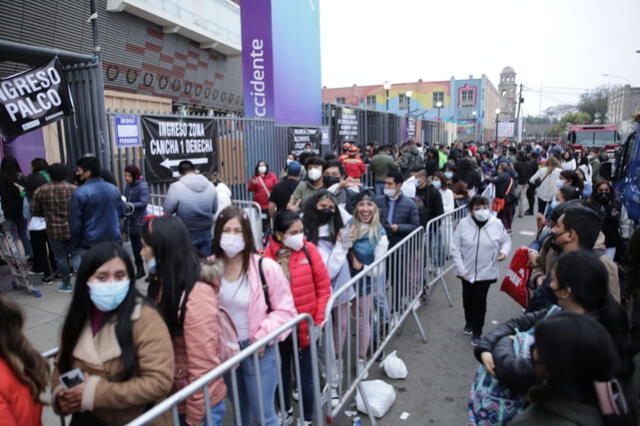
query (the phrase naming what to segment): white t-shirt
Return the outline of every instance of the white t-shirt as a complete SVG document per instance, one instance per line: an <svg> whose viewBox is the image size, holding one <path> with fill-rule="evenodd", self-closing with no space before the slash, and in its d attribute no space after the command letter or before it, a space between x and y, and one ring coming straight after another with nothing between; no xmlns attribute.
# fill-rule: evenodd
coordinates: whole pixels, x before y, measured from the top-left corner
<svg viewBox="0 0 640 426"><path fill-rule="evenodd" d="M239 341L250 339L248 309L249 311L250 293L251 291L250 284L244 274L236 281L230 282L223 278L221 281L220 303L229 313L233 321L237 331Z"/></svg>
<svg viewBox="0 0 640 426"><path fill-rule="evenodd" d="M416 187L417 179L413 176L410 177L404 181L401 187L401 191L404 196L410 198L415 198L416 194Z"/></svg>
<svg viewBox="0 0 640 426"><path fill-rule="evenodd" d="M455 201L453 191L447 188L448 189L440 189L440 193L442 198L443 206L444 213L447 213L455 209Z"/></svg>

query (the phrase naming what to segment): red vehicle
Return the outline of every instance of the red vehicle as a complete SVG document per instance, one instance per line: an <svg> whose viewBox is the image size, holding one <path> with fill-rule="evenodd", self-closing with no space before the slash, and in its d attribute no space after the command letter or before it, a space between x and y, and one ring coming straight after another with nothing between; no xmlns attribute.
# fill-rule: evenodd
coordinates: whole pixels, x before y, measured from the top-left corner
<svg viewBox="0 0 640 426"><path fill-rule="evenodd" d="M617 125L613 124L586 124L584 125L570 125L568 129L567 141L569 145L573 150L582 154L583 150L593 147L603 148L611 157L620 144L620 137Z"/></svg>

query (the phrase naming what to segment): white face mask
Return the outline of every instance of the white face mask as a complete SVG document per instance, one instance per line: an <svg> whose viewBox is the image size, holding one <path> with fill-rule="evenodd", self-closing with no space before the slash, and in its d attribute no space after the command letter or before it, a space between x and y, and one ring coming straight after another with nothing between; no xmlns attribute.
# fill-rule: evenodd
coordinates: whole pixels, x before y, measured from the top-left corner
<svg viewBox="0 0 640 426"><path fill-rule="evenodd" d="M473 213L474 218L480 222L486 222L490 217L490 211L488 208L484 208L479 210L474 210Z"/></svg>
<svg viewBox="0 0 640 426"><path fill-rule="evenodd" d="M259 167L258 168L258 172L263 174L266 173L267 169L265 166L261 166Z"/></svg>
<svg viewBox="0 0 640 426"><path fill-rule="evenodd" d="M396 190L394 189L389 189L385 188L384 191L384 195L390 198L392 198L395 196L396 192Z"/></svg>
<svg viewBox="0 0 640 426"><path fill-rule="evenodd" d="M239 253L243 251L245 247L245 243L243 235L238 235L227 233L222 233L220 240L220 246L225 253L228 258L233 258Z"/></svg>
<svg viewBox="0 0 640 426"><path fill-rule="evenodd" d="M308 171L308 176L311 181L317 181L319 178L320 180L321 174L322 174L320 170L316 168L313 168Z"/></svg>
<svg viewBox="0 0 640 426"><path fill-rule="evenodd" d="M283 244L291 249L295 251L299 251L303 246L304 244L303 240L304 236L303 232L298 234L285 237Z"/></svg>
<svg viewBox="0 0 640 426"><path fill-rule="evenodd" d="M287 166L288 165L294 160L290 159L287 159L286 162Z"/></svg>
<svg viewBox="0 0 640 426"><path fill-rule="evenodd" d="M565 181L561 179L557 179L556 182L556 186L558 189L563 187L564 185L565 187Z"/></svg>
<svg viewBox="0 0 640 426"><path fill-rule="evenodd" d="M108 283L93 282L87 283L89 288L90 298L96 307L103 312L109 312L115 310L122 302L128 293L131 279L127 279L119 281L112 281Z"/></svg>

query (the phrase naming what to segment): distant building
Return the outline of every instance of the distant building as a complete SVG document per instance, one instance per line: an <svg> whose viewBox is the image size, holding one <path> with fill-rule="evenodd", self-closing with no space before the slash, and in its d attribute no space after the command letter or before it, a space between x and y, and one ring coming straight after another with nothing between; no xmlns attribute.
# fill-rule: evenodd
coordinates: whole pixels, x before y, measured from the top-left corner
<svg viewBox="0 0 640 426"><path fill-rule="evenodd" d="M513 68L507 65L500 74L500 82L498 86L498 91L500 98L499 106L500 110L500 119L515 119L516 115L517 99L517 93L516 74Z"/></svg>
<svg viewBox="0 0 640 426"><path fill-rule="evenodd" d="M406 116L410 106L410 116L421 119L454 123L455 135L445 134L445 140L479 141L492 140L495 136L495 110L498 106L498 90L484 74L480 78L456 79L452 76L450 80L429 82L418 81L413 83L390 84L388 98L383 84L366 86L355 86L338 88L322 88L322 102L350 105L378 111L387 111ZM407 92L411 92L411 98L407 97ZM444 126L449 129L453 126Z"/></svg>
<svg viewBox="0 0 640 426"><path fill-rule="evenodd" d="M617 124L620 132L624 137L631 132L633 124L633 115L640 111L640 87L633 87L626 85L610 94L608 101L608 111L607 116L610 123Z"/></svg>

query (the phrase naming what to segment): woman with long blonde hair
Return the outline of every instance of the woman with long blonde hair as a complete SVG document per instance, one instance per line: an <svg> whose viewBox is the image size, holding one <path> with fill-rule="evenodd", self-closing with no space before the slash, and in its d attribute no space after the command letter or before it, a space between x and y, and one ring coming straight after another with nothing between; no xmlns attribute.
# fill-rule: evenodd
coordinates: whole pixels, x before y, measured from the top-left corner
<svg viewBox="0 0 640 426"><path fill-rule="evenodd" d="M373 191L367 190L358 195L352 220L347 225L351 230L353 245L349 256L351 273L353 277L367 266L384 257L389 247L389 242L384 229L380 222L379 210L375 201L375 195ZM370 343L372 331L372 323L371 310L375 292L378 309L384 312L387 305L385 297L385 278L384 269L381 265L372 271L370 275L359 282L358 287L359 303L354 303L354 309L357 305L357 322L359 330L358 355L357 367L359 372L365 368L367 350Z"/></svg>
<svg viewBox="0 0 640 426"><path fill-rule="evenodd" d="M40 397L45 390L49 379L49 366L45 359L36 351L23 334L24 316L15 302L0 294L0 423L4 425L36 426L42 424L42 407L44 403Z"/></svg>

